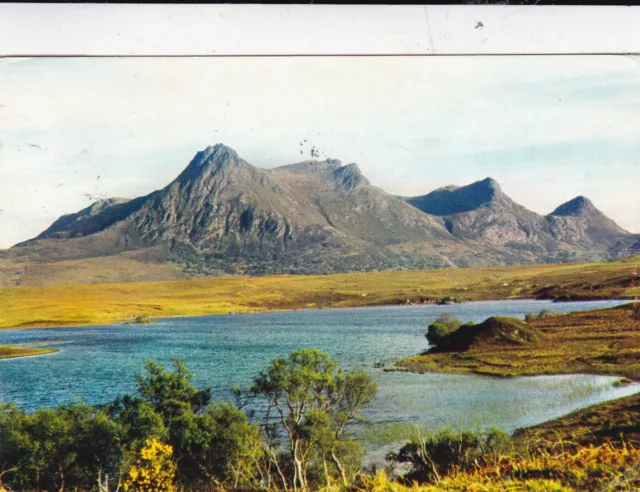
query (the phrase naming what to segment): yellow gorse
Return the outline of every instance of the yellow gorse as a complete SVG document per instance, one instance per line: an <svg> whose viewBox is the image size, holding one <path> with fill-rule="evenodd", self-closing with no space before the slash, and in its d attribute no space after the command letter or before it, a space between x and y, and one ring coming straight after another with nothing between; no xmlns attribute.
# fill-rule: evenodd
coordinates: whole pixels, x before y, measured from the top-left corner
<svg viewBox="0 0 640 492"><path fill-rule="evenodd" d="M163 443L154 438L149 438L145 442L125 476L123 487L124 491L157 492L173 492L177 489L174 484L176 465L173 459L173 450L171 446Z"/></svg>

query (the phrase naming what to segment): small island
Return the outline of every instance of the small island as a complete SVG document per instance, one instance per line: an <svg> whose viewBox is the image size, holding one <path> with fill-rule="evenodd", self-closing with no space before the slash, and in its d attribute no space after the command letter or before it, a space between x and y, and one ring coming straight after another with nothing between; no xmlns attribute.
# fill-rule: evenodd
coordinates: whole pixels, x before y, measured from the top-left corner
<svg viewBox="0 0 640 492"><path fill-rule="evenodd" d="M397 362L394 369L413 372L471 373L499 377L510 377L530 375L584 373L622 376L634 381L640 380L640 320L633 304L613 308L565 314L551 313L545 310L538 315L530 316L524 321L516 318L502 317L491 317L481 323L468 323L464 324L451 315L444 315L429 326L426 336L433 348L423 353Z"/></svg>

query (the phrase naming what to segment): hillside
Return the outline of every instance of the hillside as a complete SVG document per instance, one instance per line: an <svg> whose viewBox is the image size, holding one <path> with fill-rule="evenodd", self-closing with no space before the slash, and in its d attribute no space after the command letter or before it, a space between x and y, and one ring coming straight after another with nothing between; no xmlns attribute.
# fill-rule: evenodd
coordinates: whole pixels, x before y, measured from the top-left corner
<svg viewBox="0 0 640 492"><path fill-rule="evenodd" d="M640 428L638 424L640 409L640 393L634 395L591 406L571 413L565 416L532 427L520 429L515 433L515 437L520 440L537 441L541 440L556 441L561 439L584 446L608 443L620 443L621 440L636 447L640 446Z"/></svg>
<svg viewBox="0 0 640 492"><path fill-rule="evenodd" d="M116 198L99 201L78 212L62 216L37 237L0 252L0 281L2 285L30 285L116 281L147 281L227 274L308 274L395 269L424 269L577 260L598 261L608 257L610 250L621 256L621 244L630 242L632 237L581 197L562 206L546 218L526 209L507 197L491 178L460 188L448 187L411 200L395 196L371 185L355 163L343 165L339 160L307 161L270 169L255 168L233 150L219 143L197 153L184 170L164 188L134 199Z"/></svg>

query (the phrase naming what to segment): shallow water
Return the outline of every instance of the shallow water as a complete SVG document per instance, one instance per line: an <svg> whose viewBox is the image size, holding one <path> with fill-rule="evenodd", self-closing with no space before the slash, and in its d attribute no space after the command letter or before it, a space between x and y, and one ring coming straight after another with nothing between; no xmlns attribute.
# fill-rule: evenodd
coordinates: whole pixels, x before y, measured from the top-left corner
<svg viewBox="0 0 640 492"><path fill-rule="evenodd" d="M134 376L142 371L144 359L151 358L167 364L173 356L181 357L194 372L196 384L212 386L216 398L230 398L229 387L233 385L245 386L274 358L285 357L293 350L305 347L316 347L339 359L344 366L362 368L371 373L378 385L378 395L367 411L370 440L384 428L412 423L424 424L431 428L479 428L497 427L509 432L560 416L581 407L640 391L638 384L614 388L615 377L588 375L522 377L505 380L469 375L421 374L386 372L373 365L420 353L427 348L426 326L443 312L453 313L464 321L481 321L492 315L524 317L525 313L537 313L545 307L558 313L614 306L618 301L555 303L528 300L479 302L445 306L426 305L294 311L255 314L164 319L156 325L118 325L30 330L0 330L0 344L32 342L64 341L59 353L40 357L0 360L0 401L13 402L19 407L28 410L80 399L90 403L108 402L116 396L135 391Z"/></svg>

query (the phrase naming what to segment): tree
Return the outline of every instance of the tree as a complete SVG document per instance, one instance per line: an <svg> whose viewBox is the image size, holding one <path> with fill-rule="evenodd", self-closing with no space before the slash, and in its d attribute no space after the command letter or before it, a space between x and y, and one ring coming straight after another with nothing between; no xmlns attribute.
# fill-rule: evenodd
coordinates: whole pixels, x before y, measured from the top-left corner
<svg viewBox="0 0 640 492"><path fill-rule="evenodd" d="M267 406L263 424L269 439L271 455L274 456L280 434L285 438L288 457L293 476L288 479L295 490L308 488L311 469L320 466L326 482L331 483L332 475L337 474L346 486L349 474L345 468L345 457L360 446L346 436L347 426L357 420L365 406L374 398L377 388L369 375L361 371L346 374L327 354L316 349L295 350L287 359L275 359L265 370L260 372L251 389L252 394L266 399ZM275 461L280 476L287 487L287 477L283 467Z"/></svg>
<svg viewBox="0 0 640 492"><path fill-rule="evenodd" d="M200 390L191 384L192 374L181 360L173 359L174 371L168 371L161 365L152 361L145 362L146 374L137 375L138 391L142 398L121 400L118 413L124 419L123 426L128 429L131 442L139 441L143 436L152 435L164 440L170 445L177 465L176 482L184 487L196 487L206 483L231 484L235 487L252 483L256 474L255 469L262 453L261 433L258 427L250 425L245 414L228 401L211 403L211 390L207 388ZM161 418L159 423L154 416Z"/></svg>
<svg viewBox="0 0 640 492"><path fill-rule="evenodd" d="M173 358L172 361L174 368L173 372L166 371L163 365L151 360L144 361L146 373L136 376L138 393L146 400L150 402L165 419L169 419L173 416L178 415L186 410L190 410L196 413L204 409L211 400L211 388L199 390L192 385L193 373L189 370L181 359Z"/></svg>
<svg viewBox="0 0 640 492"><path fill-rule="evenodd" d="M72 404L52 409L42 409L28 415L11 405L0 407L0 461L11 469L3 478L6 483L21 490L91 490L103 476L110 476L117 481L124 456L124 451L120 443L121 429L101 410L82 404Z"/></svg>

